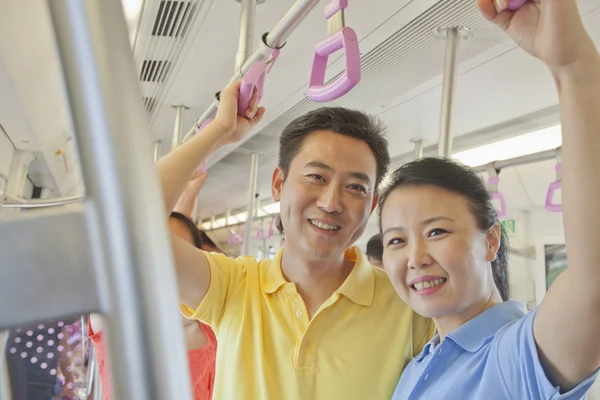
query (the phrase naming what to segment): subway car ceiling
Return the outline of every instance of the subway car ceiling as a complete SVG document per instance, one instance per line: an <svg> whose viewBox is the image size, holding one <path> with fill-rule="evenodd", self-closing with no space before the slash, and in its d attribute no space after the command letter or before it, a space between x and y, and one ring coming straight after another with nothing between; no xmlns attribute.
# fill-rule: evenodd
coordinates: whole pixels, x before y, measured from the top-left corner
<svg viewBox="0 0 600 400"><path fill-rule="evenodd" d="M556 92L543 65L527 55L491 25L482 20L474 0L379 0L375 2L353 1L346 11L346 24L356 31L360 44L362 81L347 95L326 104L360 109L379 116L388 127L388 139L394 166L413 158L414 140L422 140L425 155L435 154L438 140L446 41L439 29L449 26L466 27L458 48L458 76L453 114L454 157L474 166L497 160L553 149L561 145ZM177 104L185 106L180 121L184 134L213 102L215 94L227 84L234 72L234 62L238 45L240 3L232 0L221 1L167 2L156 0L123 0L143 98L150 124L148 141L161 141L160 156L171 150ZM1 1L0 7L0 174L5 180L17 151L31 152L35 159L27 172L33 185L47 189L43 197L77 196L83 193L58 55L46 2ZM278 136L285 125L304 112L324 105L307 98L308 81L315 45L327 35L322 7L316 6L286 42L267 79L262 103L268 114L243 143L221 149L208 160L208 179L199 197L197 219L206 231L224 225L229 210L230 223L243 222L249 198L248 187L252 153L259 153L257 191L265 223L254 223L254 236L261 227L266 231L278 207L271 200L271 174L277 162ZM548 184L555 179L554 160L502 170L500 187L511 209L543 207ZM290 7L291 1L258 1L252 47L257 47L262 37ZM596 0L582 0L579 7L590 35L600 45L600 3ZM326 78L333 78L344 70L344 58L341 52L330 57ZM364 245L377 226L373 218L358 245ZM223 229L213 232L219 242L226 242L231 231ZM179 12L168 9L166 3L178 8Z"/></svg>

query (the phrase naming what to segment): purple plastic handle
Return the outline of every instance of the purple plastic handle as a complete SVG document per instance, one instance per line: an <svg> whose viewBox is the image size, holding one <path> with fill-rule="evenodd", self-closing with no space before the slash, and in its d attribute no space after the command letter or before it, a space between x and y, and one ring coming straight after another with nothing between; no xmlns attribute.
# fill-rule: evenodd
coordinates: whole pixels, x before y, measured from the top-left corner
<svg viewBox="0 0 600 400"><path fill-rule="evenodd" d="M316 46L313 61L309 82L308 97L315 102L326 102L334 100L344 95L354 88L360 82L361 76L360 54L357 36L354 30L348 27L345 27L328 37ZM325 85L325 76L329 55L341 49L345 49L345 73L337 79Z"/></svg>
<svg viewBox="0 0 600 400"><path fill-rule="evenodd" d="M328 19L330 18L338 12L348 7L348 0L332 0L326 5L325 10L325 18Z"/></svg>
<svg viewBox="0 0 600 400"><path fill-rule="evenodd" d="M500 210L498 210L498 218L502 218L506 216L507 212L506 207L506 203L504 195L500 192L491 192L490 195L491 199L495 199L499 200L500 204Z"/></svg>
<svg viewBox="0 0 600 400"><path fill-rule="evenodd" d="M203 122L200 126L198 130L199 131L203 130L205 127L213 121L213 119L209 118Z"/></svg>
<svg viewBox="0 0 600 400"><path fill-rule="evenodd" d="M274 234L274 230L273 226L274 222L274 218L271 222L268 233L268 237L269 239L273 238Z"/></svg>
<svg viewBox="0 0 600 400"><path fill-rule="evenodd" d="M558 190L562 190L562 180L558 179L551 183L549 187L547 192L546 199L545 209L551 212L562 212L562 204L557 204L553 203L554 194ZM562 163L558 163L555 167L555 171L559 174L562 172Z"/></svg>
<svg viewBox="0 0 600 400"><path fill-rule="evenodd" d="M258 231L257 235L257 239L263 239L264 233L264 222L261 223L261 227Z"/></svg>
<svg viewBox="0 0 600 400"><path fill-rule="evenodd" d="M238 104L238 114L245 117L245 113L249 106L255 86L257 89L258 103L262 99L264 84L266 73L269 68L269 64L263 61L259 61L254 63L243 77L240 89Z"/></svg>
<svg viewBox="0 0 600 400"><path fill-rule="evenodd" d="M549 187L547 192L546 199L545 209L551 212L562 212L562 204L555 204L552 202L554 197L555 192L562 189L562 181L558 180L551 183Z"/></svg>
<svg viewBox="0 0 600 400"><path fill-rule="evenodd" d="M498 210L498 218L502 218L506 216L507 212L507 208L505 198L503 194L500 192L496 191L490 193L490 198L498 200L500 203L500 210ZM491 185L498 185L500 181L499 177L497 176L493 176L495 177L488 178L488 184Z"/></svg>
<svg viewBox="0 0 600 400"><path fill-rule="evenodd" d="M522 7L528 0L512 0L509 2L508 9L511 11L515 11Z"/></svg>

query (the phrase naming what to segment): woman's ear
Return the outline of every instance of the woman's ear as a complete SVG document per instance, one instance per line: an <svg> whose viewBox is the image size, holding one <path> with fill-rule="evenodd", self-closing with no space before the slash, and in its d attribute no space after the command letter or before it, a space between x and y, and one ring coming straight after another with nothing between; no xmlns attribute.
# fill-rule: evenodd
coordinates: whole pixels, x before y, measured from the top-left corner
<svg viewBox="0 0 600 400"><path fill-rule="evenodd" d="M495 261L501 244L502 233L502 229L500 224L497 222L486 232L486 242L487 246L486 253L486 259L489 263Z"/></svg>

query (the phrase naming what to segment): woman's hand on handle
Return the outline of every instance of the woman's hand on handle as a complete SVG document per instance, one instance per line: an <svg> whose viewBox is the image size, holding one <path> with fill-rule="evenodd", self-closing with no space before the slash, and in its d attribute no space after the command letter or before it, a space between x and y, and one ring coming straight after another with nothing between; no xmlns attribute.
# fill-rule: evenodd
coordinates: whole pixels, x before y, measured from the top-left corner
<svg viewBox="0 0 600 400"><path fill-rule="evenodd" d="M575 0L529 0L516 11L505 10L497 12L494 0L477 0L480 9L484 17L503 29L519 46L532 55L543 61L555 74L578 63L597 54L594 44L585 30Z"/></svg>
<svg viewBox="0 0 600 400"><path fill-rule="evenodd" d="M555 78L560 102L562 132L563 186L562 194L563 216L569 266L554 282L542 302L535 317L533 330L541 362L552 383L560 388L563 393L573 388L600 367L600 348L594 345L600 326L600 293L597 286L600 281L600 247L596 244L600 234L600 209L596 201L600 196L600 182L597 175L600 169L600 108L597 103L600 98L600 56L584 27L575 0L531 0L515 11L496 11L493 0L477 0L483 15L504 30L525 50L545 63Z"/></svg>

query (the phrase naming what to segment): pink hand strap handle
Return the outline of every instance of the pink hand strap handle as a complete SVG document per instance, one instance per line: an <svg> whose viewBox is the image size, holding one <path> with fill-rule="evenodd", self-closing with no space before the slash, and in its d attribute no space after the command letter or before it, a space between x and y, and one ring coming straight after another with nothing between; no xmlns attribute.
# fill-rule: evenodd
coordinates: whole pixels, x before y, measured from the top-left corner
<svg viewBox="0 0 600 400"><path fill-rule="evenodd" d="M490 198L493 200L498 200L500 204L500 208L497 212L498 219L505 217L507 213L507 206L504 194L499 191L498 187L500 180L498 174L492 162L488 167L488 178L487 182L490 190Z"/></svg>
<svg viewBox="0 0 600 400"><path fill-rule="evenodd" d="M245 113L249 106L255 86L257 89L258 104L262 98L266 74L270 71L275 61L279 55L279 50L274 48L268 61L258 61L253 64L243 77L242 80L238 101L238 114L245 117Z"/></svg>
<svg viewBox="0 0 600 400"><path fill-rule="evenodd" d="M556 191L558 190L562 190L562 181L560 177L562 170L562 164L560 163L556 165L555 170L557 173L557 180L551 183L548 189L546 197L545 210L552 212L562 212L562 204L557 204L553 203L553 199Z"/></svg>
<svg viewBox="0 0 600 400"><path fill-rule="evenodd" d="M275 219L272 219L270 225L268 233L268 238L270 239L274 237L274 229L273 227Z"/></svg>
<svg viewBox="0 0 600 400"><path fill-rule="evenodd" d="M512 11L516 11L528 2L528 0L494 0L495 7L497 12L501 12L507 10Z"/></svg>
<svg viewBox="0 0 600 400"><path fill-rule="evenodd" d="M346 9L348 6L348 0L331 0L326 6L324 16L325 14L325 19L329 19L337 13L342 10Z"/></svg>
<svg viewBox="0 0 600 400"><path fill-rule="evenodd" d="M263 231L264 226L264 222L265 221L261 222L261 227L258 231L257 235L257 239L262 240L264 236L264 229Z"/></svg>
<svg viewBox="0 0 600 400"><path fill-rule="evenodd" d="M510 0L509 2L508 9L512 11L515 11L522 7L528 0Z"/></svg>
<svg viewBox="0 0 600 400"><path fill-rule="evenodd" d="M360 82L361 76L360 53L357 35L353 29L348 27L343 28L327 37L324 41L316 45L311 72L309 80L308 98L315 102L328 102L339 98L346 94ZM334 53L344 48L345 56L345 72L335 80L325 84L325 77L329 55ZM330 18L338 12L348 7L348 0L333 0L326 6L325 13L326 20Z"/></svg>

